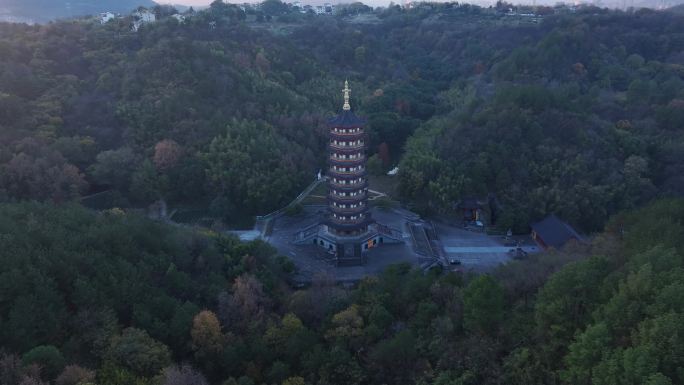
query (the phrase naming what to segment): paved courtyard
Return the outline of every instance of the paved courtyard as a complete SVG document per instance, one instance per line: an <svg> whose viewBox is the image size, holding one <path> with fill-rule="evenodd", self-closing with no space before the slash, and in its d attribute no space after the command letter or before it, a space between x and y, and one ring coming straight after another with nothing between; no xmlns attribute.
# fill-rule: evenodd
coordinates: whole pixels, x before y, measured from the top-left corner
<svg viewBox="0 0 684 385"><path fill-rule="evenodd" d="M471 231L439 223L435 223L434 225L445 255L448 260L455 259L460 261L464 269L469 269L477 271L485 271L508 261L512 259L515 253L510 250L515 250L516 246L505 246L509 242L504 237L498 236L489 236L481 232ZM532 253L540 251L534 246L531 241L521 244L522 248L525 252Z"/></svg>
<svg viewBox="0 0 684 385"><path fill-rule="evenodd" d="M471 231L441 223L433 223L434 233L438 239L431 243L436 248L434 257L419 254L414 247L412 234L409 229L409 223L430 227L414 213L401 209L388 209L372 208L372 216L378 223L400 230L404 243L385 244L369 251L366 264L362 266L342 267L334 267L332 255L325 250L313 245L298 245L292 242L299 231L321 222L326 210L325 206L305 206L303 212L295 216L282 215L273 219L271 230L263 239L272 244L281 254L290 258L299 269L299 281L308 282L319 273L335 277L339 282L355 282L366 276L379 274L389 265L399 263L407 263L425 268L434 262L449 266L449 259L457 259L462 263L458 268L463 270L485 271L513 258L514 253L509 252L516 247L507 246L504 238ZM528 252L537 252L536 247L524 244L523 249Z"/></svg>

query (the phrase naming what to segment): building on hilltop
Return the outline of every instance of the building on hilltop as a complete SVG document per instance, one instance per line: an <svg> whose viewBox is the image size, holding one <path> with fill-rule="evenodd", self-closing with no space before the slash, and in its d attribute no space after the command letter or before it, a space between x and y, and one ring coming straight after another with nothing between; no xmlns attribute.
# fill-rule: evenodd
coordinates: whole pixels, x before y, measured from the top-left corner
<svg viewBox="0 0 684 385"><path fill-rule="evenodd" d="M185 23L186 19L186 16L182 14L177 13L170 16L175 19L180 23Z"/></svg>
<svg viewBox="0 0 684 385"><path fill-rule="evenodd" d="M383 236L377 231L368 206L368 187L366 165L367 134L364 128L366 121L355 115L350 106L350 88L345 80L343 109L341 113L328 121L329 130L328 163L327 179L328 187L328 206L326 218L312 242L334 254L338 265L348 265L364 263L366 252L384 242Z"/></svg>
<svg viewBox="0 0 684 385"><path fill-rule="evenodd" d="M356 116L351 110L349 102L350 89L345 81L345 101L342 113L329 121L330 132L328 181L329 191L329 211L328 226L332 233L342 236L355 236L366 233L369 225L372 221L368 208L366 158L367 136L364 129L366 121Z"/></svg>
<svg viewBox="0 0 684 385"><path fill-rule="evenodd" d="M560 249L571 240L583 242L584 238L576 232L574 228L557 217L552 214L540 221L531 225L532 231L532 237L542 248L547 249L551 248Z"/></svg>
<svg viewBox="0 0 684 385"><path fill-rule="evenodd" d="M99 19L100 23L103 24L103 25L116 18L116 16L114 13L110 12L103 12L105 13L101 13Z"/></svg>
<svg viewBox="0 0 684 385"><path fill-rule="evenodd" d="M473 197L465 197L459 201L456 205L456 209L462 216L464 224L468 224L477 222L482 220L483 215L482 211L483 207L477 198Z"/></svg>
<svg viewBox="0 0 684 385"><path fill-rule="evenodd" d="M132 13L133 21L133 25L132 29L137 32L141 26L147 23L151 23L156 22L156 14L143 7L141 7Z"/></svg>

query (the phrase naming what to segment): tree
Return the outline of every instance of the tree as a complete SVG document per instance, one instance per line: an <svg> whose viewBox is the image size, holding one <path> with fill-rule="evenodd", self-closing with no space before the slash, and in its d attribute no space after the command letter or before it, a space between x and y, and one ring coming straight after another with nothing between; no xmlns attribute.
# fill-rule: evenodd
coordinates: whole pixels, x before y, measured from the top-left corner
<svg viewBox="0 0 684 385"><path fill-rule="evenodd" d="M378 147L378 156L382 161L382 165L385 169L389 167L391 163L391 159L390 155L389 148L386 142L382 142Z"/></svg>
<svg viewBox="0 0 684 385"><path fill-rule="evenodd" d="M464 290L463 294L464 316L464 325L465 329L472 333L485 334L491 335L497 333L499 327L504 315L504 303L503 290L498 283L490 275L482 275L473 279Z"/></svg>
<svg viewBox="0 0 684 385"><path fill-rule="evenodd" d="M266 0L261 3L261 9L266 15L273 16L278 16L287 12L288 10L288 5L279 0Z"/></svg>
<svg viewBox="0 0 684 385"><path fill-rule="evenodd" d="M282 385L306 385L304 378L300 377L290 377L283 381Z"/></svg>
<svg viewBox="0 0 684 385"><path fill-rule="evenodd" d="M375 154L369 158L366 165L366 168L371 175L380 176L378 175L383 175L383 169L382 162L378 155L376 154Z"/></svg>
<svg viewBox="0 0 684 385"><path fill-rule="evenodd" d="M339 384L358 385L366 382L366 374L356 359L349 352L339 345L334 345L326 355L318 372L322 383Z"/></svg>
<svg viewBox="0 0 684 385"><path fill-rule="evenodd" d="M52 152L46 149L45 153L36 157L23 153L16 154L5 164L0 163L0 195L3 191L13 199L26 199L49 200L60 202L68 201L80 197L81 193L85 191L87 187L84 177L76 167L68 163L60 154Z"/></svg>
<svg viewBox="0 0 684 385"><path fill-rule="evenodd" d="M83 368L77 365L67 365L55 381L55 385L81 385L91 383L95 380L95 372L91 370Z"/></svg>
<svg viewBox="0 0 684 385"><path fill-rule="evenodd" d="M214 138L204 156L207 168L207 175L218 195L233 205L239 213L246 214L252 212L265 212L278 207L291 197L294 189L302 179L302 165L308 153L298 145L275 135L273 127L262 121L253 122L245 121L234 121L229 124L225 135Z"/></svg>
<svg viewBox="0 0 684 385"><path fill-rule="evenodd" d="M5 353L6 352L0 352L0 383L14 385L19 383L23 374L22 365L21 359L18 356Z"/></svg>
<svg viewBox="0 0 684 385"><path fill-rule="evenodd" d="M192 367L188 365L179 366L174 366L166 368L163 372L163 380L162 385L208 385L207 381L201 373L194 371Z"/></svg>
<svg viewBox="0 0 684 385"><path fill-rule="evenodd" d="M269 379L269 383L281 383L285 381L289 376L290 370L289 366L285 363L281 361L275 361L267 373L267 378Z"/></svg>
<svg viewBox="0 0 684 385"><path fill-rule="evenodd" d="M363 46L358 46L354 51L354 57L357 64L362 65L365 63L366 59L366 48Z"/></svg>
<svg viewBox="0 0 684 385"><path fill-rule="evenodd" d="M213 312L205 310L194 316L191 332L193 349L195 350L198 357L205 359L214 355L221 351L225 339L221 331L219 320Z"/></svg>
<svg viewBox="0 0 684 385"><path fill-rule="evenodd" d="M270 301L263 291L263 284L251 274L243 274L235 279L232 288L232 295L228 296L224 301L220 301L220 312L222 320L231 328L243 331L248 330L254 330L261 327L270 306Z"/></svg>
<svg viewBox="0 0 684 385"><path fill-rule="evenodd" d="M372 350L371 357L379 372L383 373L381 378L387 379L390 382L395 381L402 383L412 377L411 372L415 366L415 362L419 357L416 347L417 342L415 337L411 331L407 330L403 330L391 338L381 342Z"/></svg>
<svg viewBox="0 0 684 385"><path fill-rule="evenodd" d="M141 376L152 376L157 374L170 363L171 358L169 350L165 345L151 338L146 331L133 328L127 328L122 331L122 334L113 337L106 356L115 363L129 369L134 373Z"/></svg>
<svg viewBox="0 0 684 385"><path fill-rule="evenodd" d="M38 346L32 349L23 355L22 360L24 365L28 365L35 364L41 367L46 379L55 379L57 376L63 369L65 365L65 360L60 351L55 346L47 345L48 346L42 345L43 346Z"/></svg>
<svg viewBox="0 0 684 385"><path fill-rule="evenodd" d="M139 202L148 203L156 200L163 196L166 191L168 191L168 178L164 175L160 175L149 160L145 160L134 172L131 176L130 193L133 198Z"/></svg>
<svg viewBox="0 0 684 385"><path fill-rule="evenodd" d="M360 314L358 305L354 304L346 309L337 313L333 316L331 328L326 333L326 337L334 341L337 341L341 343L347 343L353 346L358 342L359 338L363 335L364 321Z"/></svg>
<svg viewBox="0 0 684 385"><path fill-rule="evenodd" d="M157 143L154 148L154 155L153 159L155 167L160 171L166 171L176 166L178 163L183 153L182 147L176 142L170 139L166 139Z"/></svg>
<svg viewBox="0 0 684 385"><path fill-rule="evenodd" d="M256 67L262 75L263 76L269 72L271 68L271 64L267 57L266 56L265 52L261 51L256 54L256 56L254 62ZM275 1L279 1L277 0L272 0Z"/></svg>
<svg viewBox="0 0 684 385"><path fill-rule="evenodd" d="M584 261L568 264L560 271L553 275L539 292L535 308L535 318L538 332L546 340L545 347L549 349L543 357L554 363L563 356L567 347L577 331L585 326L593 309L597 304L600 293L596 288L609 272L609 264L605 258L594 257Z"/></svg>
<svg viewBox="0 0 684 385"><path fill-rule="evenodd" d="M588 384L592 382L592 375L594 367L601 362L612 342L612 338L608 329L605 323L598 323L588 327L576 340L570 347L565 359L567 369L561 372L561 377L566 383L573 384Z"/></svg>
<svg viewBox="0 0 684 385"><path fill-rule="evenodd" d="M305 328L300 319L296 315L289 313L282 317L279 327L270 327L266 332L264 338L266 341L277 349L284 347L289 339L303 332Z"/></svg>
<svg viewBox="0 0 684 385"><path fill-rule="evenodd" d="M116 150L110 150L104 151L97 155L96 162L89 171L97 183L110 186L121 191L127 191L131 181L131 177L138 163L138 158L130 147L123 147Z"/></svg>

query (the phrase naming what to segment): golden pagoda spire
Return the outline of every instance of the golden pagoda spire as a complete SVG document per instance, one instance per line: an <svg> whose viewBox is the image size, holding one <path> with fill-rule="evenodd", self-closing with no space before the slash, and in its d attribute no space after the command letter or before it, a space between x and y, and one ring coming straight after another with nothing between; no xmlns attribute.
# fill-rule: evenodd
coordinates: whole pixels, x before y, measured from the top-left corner
<svg viewBox="0 0 684 385"><path fill-rule="evenodd" d="M343 91L344 95L344 101L343 110L348 111L351 109L349 102L350 94L351 90L348 85L348 81L346 79L345 81L345 87Z"/></svg>

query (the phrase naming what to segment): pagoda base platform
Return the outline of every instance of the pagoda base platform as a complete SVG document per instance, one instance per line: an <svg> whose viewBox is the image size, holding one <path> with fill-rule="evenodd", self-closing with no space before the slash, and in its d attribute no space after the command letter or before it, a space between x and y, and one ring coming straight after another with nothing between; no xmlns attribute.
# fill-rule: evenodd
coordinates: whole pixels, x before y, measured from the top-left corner
<svg viewBox="0 0 684 385"><path fill-rule="evenodd" d="M336 266L357 266L366 264L368 251L385 243L400 243L404 241L393 233L386 231L387 227L377 224L371 224L367 230L361 234L350 236L342 236L331 232L326 224L320 223L309 227L298 233L295 239L294 243L301 245L315 245L327 252Z"/></svg>
<svg viewBox="0 0 684 385"><path fill-rule="evenodd" d="M324 249L334 256L336 266L355 266L365 264L367 251L380 245L384 240L375 229L374 226L369 228L366 232L353 236L342 236L332 233L325 224L319 224L317 233L311 242Z"/></svg>

